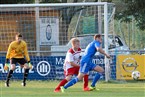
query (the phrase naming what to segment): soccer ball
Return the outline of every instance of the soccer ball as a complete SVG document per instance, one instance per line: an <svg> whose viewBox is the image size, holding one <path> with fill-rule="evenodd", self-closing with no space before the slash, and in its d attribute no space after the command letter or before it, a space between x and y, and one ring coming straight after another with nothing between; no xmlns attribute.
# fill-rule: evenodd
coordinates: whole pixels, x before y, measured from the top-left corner
<svg viewBox="0 0 145 97"><path fill-rule="evenodd" d="M134 80L138 80L140 76L140 72L138 71L133 71L132 73L132 77Z"/></svg>

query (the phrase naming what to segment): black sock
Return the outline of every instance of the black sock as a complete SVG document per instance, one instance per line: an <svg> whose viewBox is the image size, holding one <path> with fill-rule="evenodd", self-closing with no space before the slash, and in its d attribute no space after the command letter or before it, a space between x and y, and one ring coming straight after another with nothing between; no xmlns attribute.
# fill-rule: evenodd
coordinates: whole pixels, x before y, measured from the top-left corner
<svg viewBox="0 0 145 97"><path fill-rule="evenodd" d="M25 69L24 71L23 82L24 83L25 83L29 72L29 69Z"/></svg>
<svg viewBox="0 0 145 97"><path fill-rule="evenodd" d="M12 77L13 71L14 70L10 70L7 76L6 82L9 83L10 78Z"/></svg>

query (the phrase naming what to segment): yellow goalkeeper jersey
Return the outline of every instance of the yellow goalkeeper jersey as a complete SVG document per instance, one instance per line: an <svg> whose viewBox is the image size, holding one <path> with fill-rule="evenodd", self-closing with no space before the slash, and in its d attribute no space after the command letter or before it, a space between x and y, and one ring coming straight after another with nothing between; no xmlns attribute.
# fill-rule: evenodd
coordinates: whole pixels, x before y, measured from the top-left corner
<svg viewBox="0 0 145 97"><path fill-rule="evenodd" d="M19 44L17 41L15 41L11 42L8 48L7 54L6 57L7 59L16 58L22 58L26 57L26 60L29 61L30 61L29 54L28 56L27 43L26 42L22 40Z"/></svg>

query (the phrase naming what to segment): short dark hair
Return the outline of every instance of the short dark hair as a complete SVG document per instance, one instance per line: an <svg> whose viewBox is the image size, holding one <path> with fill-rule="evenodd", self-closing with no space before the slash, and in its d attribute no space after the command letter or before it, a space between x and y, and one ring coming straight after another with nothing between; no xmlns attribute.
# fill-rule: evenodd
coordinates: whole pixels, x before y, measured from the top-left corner
<svg viewBox="0 0 145 97"><path fill-rule="evenodd" d="M96 40L96 38L100 38L102 36L100 34L96 34L95 36L94 34L94 40Z"/></svg>
<svg viewBox="0 0 145 97"><path fill-rule="evenodd" d="M21 37L23 36L19 33L17 33L16 35L17 37Z"/></svg>

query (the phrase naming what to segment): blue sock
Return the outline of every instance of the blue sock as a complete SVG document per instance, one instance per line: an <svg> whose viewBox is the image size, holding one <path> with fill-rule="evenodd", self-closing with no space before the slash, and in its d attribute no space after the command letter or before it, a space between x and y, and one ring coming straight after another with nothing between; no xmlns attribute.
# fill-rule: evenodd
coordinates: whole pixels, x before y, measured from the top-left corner
<svg viewBox="0 0 145 97"><path fill-rule="evenodd" d="M77 77L73 79L68 82L64 87L66 89L71 86L75 84L79 81Z"/></svg>
<svg viewBox="0 0 145 97"><path fill-rule="evenodd" d="M92 82L91 86L94 87L95 87L95 86L97 82L100 78L102 74L100 73L96 73L96 74Z"/></svg>

